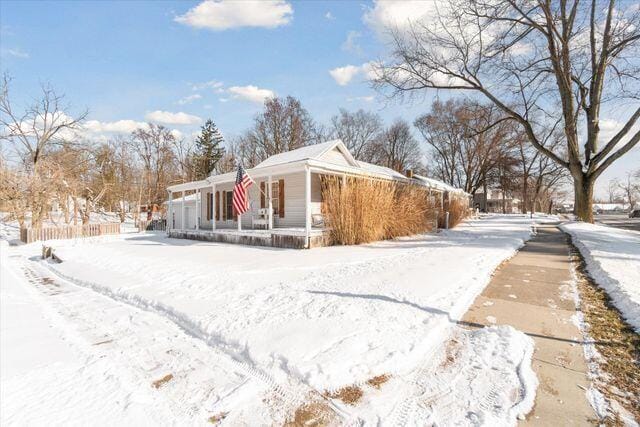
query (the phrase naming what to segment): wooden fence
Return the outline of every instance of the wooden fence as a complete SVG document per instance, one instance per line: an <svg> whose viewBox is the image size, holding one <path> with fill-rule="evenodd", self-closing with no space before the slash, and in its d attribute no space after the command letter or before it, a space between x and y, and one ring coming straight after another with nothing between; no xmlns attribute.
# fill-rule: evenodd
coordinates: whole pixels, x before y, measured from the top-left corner
<svg viewBox="0 0 640 427"><path fill-rule="evenodd" d="M22 242L29 243L40 240L67 239L98 236L103 235L116 234L120 234L120 223L99 223L97 224L72 225L56 227L21 228L20 233L20 238Z"/></svg>
<svg viewBox="0 0 640 427"><path fill-rule="evenodd" d="M166 220L152 220L148 221L142 220L138 220L137 227L139 232L148 231L166 231Z"/></svg>

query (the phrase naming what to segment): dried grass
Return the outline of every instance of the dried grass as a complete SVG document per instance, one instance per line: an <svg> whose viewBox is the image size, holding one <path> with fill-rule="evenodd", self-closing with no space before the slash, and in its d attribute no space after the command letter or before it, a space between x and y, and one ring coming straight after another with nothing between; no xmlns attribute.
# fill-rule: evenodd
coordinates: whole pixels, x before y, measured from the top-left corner
<svg viewBox="0 0 640 427"><path fill-rule="evenodd" d="M332 399L337 399L349 405L355 406L359 402L363 395L362 389L354 385L350 386L347 386L335 391L331 392L326 392L325 396Z"/></svg>
<svg viewBox="0 0 640 427"><path fill-rule="evenodd" d="M588 327L588 333L595 343L596 348L600 356L597 361L602 374L594 380L595 387L605 395L607 399L616 401L630 413L636 420L640 420L640 356L640 337L629 324L625 322L620 312L612 303L610 298L605 291L596 284L586 271L586 265L584 260L577 249L572 245L571 250L573 258L577 261L578 289L581 297L580 302L580 307ZM618 415L614 412L600 422L605 425L624 425Z"/></svg>
<svg viewBox="0 0 640 427"><path fill-rule="evenodd" d="M390 375L386 374L382 374L384 375L375 376L366 381L368 385L379 390L382 386L385 383L390 379Z"/></svg>
<svg viewBox="0 0 640 427"><path fill-rule="evenodd" d="M284 423L284 427L307 427L326 426L335 424L335 415L333 412L325 402L314 401L305 403L298 407L293 415L293 418L288 420Z"/></svg>
<svg viewBox="0 0 640 427"><path fill-rule="evenodd" d="M173 375L172 374L168 374L163 377L153 382L152 385L154 388L158 389L168 382L172 379L173 379Z"/></svg>
<svg viewBox="0 0 640 427"><path fill-rule="evenodd" d="M438 218L438 224L440 228L446 228L446 223L445 212L449 211L449 220L448 227L453 228L459 224L468 214L469 211L468 206L468 201L466 196L460 196L449 192L449 197L444 202L444 206L440 211Z"/></svg>
<svg viewBox="0 0 640 427"><path fill-rule="evenodd" d="M322 184L323 203L323 212L330 228L333 242L346 245L358 244L427 232L432 230L436 219L436 211L426 189L416 186L384 181L379 181L351 178L344 186L339 178L325 177Z"/></svg>
<svg viewBox="0 0 640 427"><path fill-rule="evenodd" d="M221 412L219 413L214 415L208 418L208 422L212 424L219 424L225 419L228 414L227 412Z"/></svg>

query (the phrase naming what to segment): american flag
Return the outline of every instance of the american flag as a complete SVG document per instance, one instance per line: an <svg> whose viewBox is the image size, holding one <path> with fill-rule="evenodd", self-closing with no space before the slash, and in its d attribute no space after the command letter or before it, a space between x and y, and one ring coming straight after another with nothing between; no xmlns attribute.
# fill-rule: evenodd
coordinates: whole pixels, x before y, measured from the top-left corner
<svg viewBox="0 0 640 427"><path fill-rule="evenodd" d="M249 176L241 165L239 165L235 184L233 191L232 205L238 215L242 214L248 211L248 202L247 189L254 183L253 179Z"/></svg>

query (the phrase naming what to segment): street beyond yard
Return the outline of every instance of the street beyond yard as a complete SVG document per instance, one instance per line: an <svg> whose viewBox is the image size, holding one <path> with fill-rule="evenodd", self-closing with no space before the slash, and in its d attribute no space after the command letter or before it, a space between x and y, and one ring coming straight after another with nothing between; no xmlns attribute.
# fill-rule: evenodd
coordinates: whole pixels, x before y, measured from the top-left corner
<svg viewBox="0 0 640 427"><path fill-rule="evenodd" d="M13 275L23 277L22 286L36 290L40 302L59 317L55 331L63 338L80 335L79 366L109 362L108 374L120 380L125 391L104 393L129 396L112 401L108 419L131 419L131 410L145 411L151 420L168 416L174 421L204 423L209 418L257 424L324 418L375 422L379 419L436 421L451 417L482 420L509 425L532 406L536 382L529 369L533 341L508 326L471 332L454 325L487 284L494 269L517 250L531 236L532 226L547 219L495 216L468 221L454 230L367 245L296 251L169 239L159 234L144 234L93 241L54 241L60 264L38 262L39 244L11 248L7 265ZM57 395L72 397L84 380L60 383L55 371L38 369L38 381L27 387L24 380L35 373L11 355L11 346L4 345L2 401L3 421L43 421L48 415L48 405L56 405L55 392L46 406L29 405L43 391L68 387ZM6 319L2 328L17 328L22 320L17 314ZM99 383L89 397L103 406ZM46 358L31 366L47 365ZM458 403L446 396L460 396Z"/></svg>

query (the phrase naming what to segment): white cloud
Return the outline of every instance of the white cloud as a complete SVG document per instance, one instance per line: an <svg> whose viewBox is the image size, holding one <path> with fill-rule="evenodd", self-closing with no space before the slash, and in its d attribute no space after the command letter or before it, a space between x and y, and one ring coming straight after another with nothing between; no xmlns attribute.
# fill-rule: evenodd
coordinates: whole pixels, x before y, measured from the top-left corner
<svg viewBox="0 0 640 427"><path fill-rule="evenodd" d="M324 15L327 20L335 20L335 18L329 10L325 15Z"/></svg>
<svg viewBox="0 0 640 427"><path fill-rule="evenodd" d="M219 81L215 80L210 80L210 81L192 84L192 89L193 91L197 91L205 89L212 89L217 92L223 90L223 83Z"/></svg>
<svg viewBox="0 0 640 427"><path fill-rule="evenodd" d="M176 102L180 105L183 105L188 104L198 99L200 99L203 97L199 94L194 94L192 95L191 95L184 97Z"/></svg>
<svg viewBox="0 0 640 427"><path fill-rule="evenodd" d="M407 30L412 22L427 22L437 14L437 4L439 0L406 0L402 1L388 0L374 0L374 8L367 8L363 18L364 22L380 34L384 34L387 30L392 29Z"/></svg>
<svg viewBox="0 0 640 427"><path fill-rule="evenodd" d="M182 112L173 113L171 112L157 110L146 114L145 119L154 122L177 125L191 125L200 123L203 121L200 117Z"/></svg>
<svg viewBox="0 0 640 427"><path fill-rule="evenodd" d="M177 140L183 139L184 134L180 131L176 129L172 129L170 132L173 137Z"/></svg>
<svg viewBox="0 0 640 427"><path fill-rule="evenodd" d="M347 85L361 70L361 68L357 66L351 65L347 65L345 66L336 68L329 71L330 76L331 75L338 85L343 86Z"/></svg>
<svg viewBox="0 0 640 427"><path fill-rule="evenodd" d="M365 79L370 80L376 78L376 69L373 62L368 62L358 66L352 65L348 65L330 70L329 73L334 79L339 86L344 86L350 83L355 76L362 75Z"/></svg>
<svg viewBox="0 0 640 427"><path fill-rule="evenodd" d="M241 27L252 27L275 28L279 26L288 24L292 20L293 10L291 4L284 0L245 0L241 1L225 0L205 0L183 15L176 17L174 21L197 28L206 28L218 31Z"/></svg>
<svg viewBox="0 0 640 427"><path fill-rule="evenodd" d="M602 118L599 122L600 132L599 137L600 145L603 146L608 142L623 128L627 121L619 121L615 119ZM620 146L624 143L628 141L636 132L640 131L640 124L636 123L625 136L621 141L618 146Z"/></svg>
<svg viewBox="0 0 640 427"><path fill-rule="evenodd" d="M362 54L362 49L357 40L361 37L361 33L357 31L349 31L346 39L341 46L341 49L344 51L350 52L358 54Z"/></svg>
<svg viewBox="0 0 640 427"><path fill-rule="evenodd" d="M96 120L89 120L84 123L84 129L88 132L96 134L105 133L130 133L137 129L142 128L146 129L148 126L146 122L142 122L131 120L122 120L110 122L103 122Z"/></svg>
<svg viewBox="0 0 640 427"><path fill-rule="evenodd" d="M232 94L235 98L239 98L251 101L257 103L263 103L266 98L270 98L275 97L275 92L271 91L273 90L259 88L255 86L251 85L245 86L233 86L228 89L228 92Z"/></svg>
<svg viewBox="0 0 640 427"><path fill-rule="evenodd" d="M366 103L372 102L375 100L374 96L363 96L359 97L351 97L347 98L347 101L350 102L368 102Z"/></svg>
<svg viewBox="0 0 640 427"><path fill-rule="evenodd" d="M22 59L27 59L31 56L28 53L18 48L9 48L7 49L2 49L2 53L4 53L10 56L11 56Z"/></svg>

